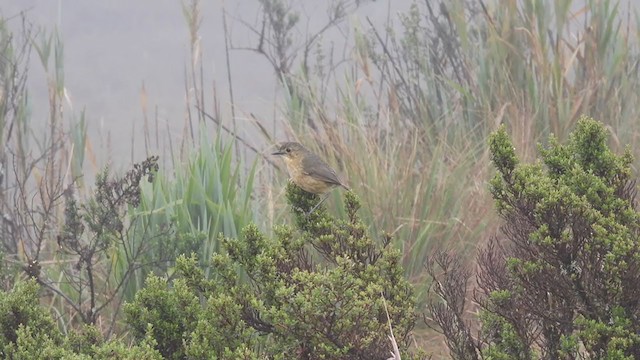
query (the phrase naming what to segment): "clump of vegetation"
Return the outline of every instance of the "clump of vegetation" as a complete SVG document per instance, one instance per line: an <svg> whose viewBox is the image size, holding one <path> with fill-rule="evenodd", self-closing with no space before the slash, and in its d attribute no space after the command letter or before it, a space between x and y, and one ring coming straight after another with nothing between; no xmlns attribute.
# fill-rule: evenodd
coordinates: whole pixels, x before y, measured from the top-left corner
<svg viewBox="0 0 640 360"><path fill-rule="evenodd" d="M154 348L156 344L151 337L143 339L136 345L130 346L119 340L105 341L97 328L92 325L87 325L65 336L60 332L49 312L39 305L39 287L33 279L16 283L15 287L10 292L0 292L0 356L4 359L76 359L80 360L89 359L163 359Z"/></svg>
<svg viewBox="0 0 640 360"><path fill-rule="evenodd" d="M313 359L387 359L393 348L388 338L390 321L401 350L407 353L409 334L416 320L413 291L403 275L400 252L389 246L390 238L386 236L381 245L369 235L356 213L360 205L355 194L347 193L345 203L349 220L334 219L322 206L307 217L305 213L317 203L318 197L289 184L287 193L297 220L297 229L287 226L275 228L275 238L268 238L253 225L246 226L239 239L221 238L224 251L212 257L212 278L206 279L195 256L180 258L177 263L177 278L169 285L166 280L151 276L145 288L137 293L135 301L126 305L127 320L137 338L154 337L163 356L175 359L187 357L200 358L205 356L253 358L257 357Z"/></svg>
<svg viewBox="0 0 640 360"><path fill-rule="evenodd" d="M136 165L121 178L112 178L107 169L97 177L95 195L80 205L69 190L66 194L65 221L62 231L57 237L58 249L73 262L73 269L63 268L62 272L69 277L65 290L53 282L43 279L39 273L29 274L46 287L63 298L69 306L73 308L84 324L95 324L101 311L113 301L118 299L121 291L135 269L140 266L138 261L146 249L144 242L132 242L129 238L130 231L127 221L127 211L129 207L137 207L140 202L140 183L144 180L153 181L153 177L158 168L157 162L158 157L154 156ZM117 247L122 249L123 258L116 259L117 268L104 261Z"/></svg>
<svg viewBox="0 0 640 360"><path fill-rule="evenodd" d="M0 284L6 290L30 276L43 286L42 296L63 332L77 339L69 346L52 332L50 341L29 329L7 341L24 353L55 348L81 356L99 356L81 349L74 327L93 340L91 323L100 324L107 339L121 331L120 301L133 298L149 273L172 273L176 255L198 250L199 271L191 257L179 260L175 281L152 277L137 302L145 307L130 313L137 337L168 356L202 357L214 348L222 357L303 356L347 357L344 348L371 354L388 345L375 323L333 323L337 341L317 335L302 322L280 314L293 309L322 325L329 320L289 298L299 298L322 310L331 307L316 300L340 290L368 308L377 318L380 302L394 291L373 297L384 281L355 295L330 281L353 265L343 278L363 289L365 274L391 260L393 254L374 261L364 249L369 241L348 234L365 227L374 233L393 229L393 246L400 249L406 277L415 285L420 302L426 289L424 259L441 243L460 251L459 259L441 252L430 259L435 289L448 302L432 305L431 317L440 325L455 358L624 357L635 356L634 259L635 211L624 207L635 198L626 157L577 155L574 148L551 143L542 163L530 167L519 164L511 147L517 146L525 160L534 157L535 143L553 132L563 143L583 112L601 119L612 133L612 147L631 142L636 154L640 85L637 68L639 49L635 28L616 0L591 1L576 7L576 1L479 2L475 1L418 2L383 26L367 20L346 23L349 13L364 1L332 0L325 24L304 24L304 5L289 0L260 0L262 13L253 29L254 42L234 46L223 14L227 53L242 48L267 59L281 83L285 101L278 102L273 131L251 115L267 143L283 133L304 143L334 165L366 203L355 221L346 205L330 200L347 223L326 219L322 209L307 219L296 212L297 229L275 227L275 239L266 238L251 225L237 241L239 230L253 219L264 231L280 221L288 206L271 192L272 175L258 165L247 171L246 160L263 156L264 144L243 140L243 129L237 126L241 109L234 99L232 70L228 74L231 118L224 117L215 91L208 97L203 67L200 0L191 0L183 5L192 47L185 83L186 121L180 147L163 141L143 100L145 151L163 150L162 162L176 164L150 184L143 184L140 201L113 202L85 186L85 157L98 170L83 111L78 117L68 102L61 37L32 29L25 17L0 18ZM490 159L486 138L503 121L514 136L508 142L504 131L492 143L495 162L502 171L492 188L501 215L506 219L505 242L494 240L481 255L478 299L483 327L479 339L466 323L470 292L466 286L473 273L463 266L497 222L484 183L489 179ZM36 103L27 90L31 53L38 58L45 73L48 104ZM397 314L403 301L389 298L391 321L404 351L410 321ZM352 51L337 51L322 38L336 28L354 34ZM32 123L33 108L49 109L47 126ZM290 199L296 204L314 199L289 190ZM285 273L278 278L264 266L284 266ZM105 173L97 187L119 179ZM216 129L202 126L197 140L198 125L213 120ZM219 140L228 135L237 140L226 146ZM11 29L22 19L22 33L12 33ZM274 288L260 287L261 281L273 281ZM289 259L297 251L310 259ZM554 222L548 219L555 213L565 216ZM235 289L226 298L218 290ZM441 277L436 268L452 269ZM337 314L348 309L340 301Z"/></svg>
<svg viewBox="0 0 640 360"><path fill-rule="evenodd" d="M431 317L445 335L452 354L456 359L522 359L553 358L636 359L640 357L640 301L637 295L640 289L640 214L636 208L636 184L632 177L631 164L633 159L628 149L621 157L613 153L607 145L608 133L602 124L590 118L582 118L564 146L552 137L548 146L540 149L542 161L531 164L521 164L504 126L489 139L492 158L498 173L491 182L491 190L498 212L504 220L501 239L496 238L479 254L476 299L481 309L480 318L482 325L479 337L472 337L470 328L464 320L466 286L471 272L455 266L456 261L441 253L432 259L431 273L438 279L436 291L444 301L431 304ZM438 266L444 270L443 276L437 273Z"/></svg>

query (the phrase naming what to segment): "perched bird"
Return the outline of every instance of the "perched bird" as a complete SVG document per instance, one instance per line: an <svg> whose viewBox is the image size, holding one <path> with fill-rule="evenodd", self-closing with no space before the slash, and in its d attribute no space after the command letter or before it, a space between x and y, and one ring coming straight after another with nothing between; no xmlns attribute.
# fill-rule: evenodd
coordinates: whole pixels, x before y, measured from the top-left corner
<svg viewBox="0 0 640 360"><path fill-rule="evenodd" d="M282 156L285 162L287 169L292 181L298 186L309 193L318 194L326 194L336 186L340 186L347 190L350 190L338 177L332 168L318 156L307 149L302 145L296 142L284 142L277 145L277 150L271 154ZM328 196L327 194L309 213L313 212Z"/></svg>

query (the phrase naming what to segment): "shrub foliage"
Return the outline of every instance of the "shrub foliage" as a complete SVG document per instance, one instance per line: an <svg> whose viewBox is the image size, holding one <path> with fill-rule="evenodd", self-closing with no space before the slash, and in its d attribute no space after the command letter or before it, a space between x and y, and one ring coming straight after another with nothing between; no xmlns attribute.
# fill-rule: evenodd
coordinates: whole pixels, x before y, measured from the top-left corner
<svg viewBox="0 0 640 360"><path fill-rule="evenodd" d="M458 359L635 359L640 358L640 297L640 244L638 240L640 215L636 209L636 189L631 170L632 157L629 151L620 156L613 153L607 145L608 134L603 125L592 119L582 117L565 146L552 138L548 146L540 148L541 160L533 164L520 164L505 128L500 128L490 139L490 150L498 172L490 184L490 189L504 223L501 240L495 239L479 254L476 299L481 309L481 328L478 336L473 336L470 326L463 319L465 291L450 291L450 287L464 287L472 272L452 266L456 262L451 257L441 253L432 258L430 269L442 286L435 289L447 301L431 304L432 317L446 336L452 354ZM445 268L445 275L439 275L438 268Z"/></svg>
<svg viewBox="0 0 640 360"><path fill-rule="evenodd" d="M10 292L0 292L0 358L17 360L62 359L86 360L93 359L134 359L141 360L162 359L160 353L153 348L157 345L151 337L143 338L137 345L129 346L124 342L117 340L105 341L100 332L94 325L87 325L64 336L47 310L39 305L39 287L34 279L19 281Z"/></svg>
<svg viewBox="0 0 640 360"><path fill-rule="evenodd" d="M276 228L274 238L267 237L253 225L247 226L239 239L221 239L225 251L215 255L212 260L214 271L210 280L205 277L195 256L181 257L177 263L177 278L169 285L167 281L153 276L148 279L147 285L124 310L137 338L152 335L160 351L167 359L215 357L222 358L337 359L387 359L392 348L389 338L389 320L401 349L407 351L408 335L415 322L414 298L409 283L404 279L398 251L389 246L390 238L385 236L381 246L370 236L356 214L359 204L355 194L347 193L345 206L348 211L348 221L332 218L322 206L308 216L304 214L317 203L319 197L306 193L290 183L286 192L292 205L297 227L283 226Z"/></svg>

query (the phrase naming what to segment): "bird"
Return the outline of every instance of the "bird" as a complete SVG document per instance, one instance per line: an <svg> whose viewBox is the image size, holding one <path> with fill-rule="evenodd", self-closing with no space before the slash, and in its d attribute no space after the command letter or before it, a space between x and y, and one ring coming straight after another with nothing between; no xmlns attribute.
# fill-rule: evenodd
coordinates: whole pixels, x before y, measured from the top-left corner
<svg viewBox="0 0 640 360"><path fill-rule="evenodd" d="M282 142L277 145L276 151L271 155L282 156L286 165L291 181L306 192L319 195L326 194L320 202L307 214L311 214L328 197L328 193L334 188L339 186L350 192L350 188L339 179L334 169L331 167L317 155L312 152L299 143L295 142Z"/></svg>

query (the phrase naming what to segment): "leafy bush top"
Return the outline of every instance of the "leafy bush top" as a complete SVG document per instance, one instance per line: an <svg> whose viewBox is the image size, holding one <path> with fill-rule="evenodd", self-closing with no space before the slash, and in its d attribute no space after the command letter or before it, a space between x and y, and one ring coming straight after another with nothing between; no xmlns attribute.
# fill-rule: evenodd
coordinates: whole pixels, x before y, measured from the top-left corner
<svg viewBox="0 0 640 360"><path fill-rule="evenodd" d="M462 310L439 304L432 305L433 317L444 332L455 358L483 359L571 359L582 358L631 359L640 358L640 250L640 214L636 209L636 189L631 170L632 158L628 149L621 157L613 153L607 145L607 132L602 124L585 116L579 122L565 146L552 138L547 147L540 147L541 161L531 164L521 164L504 126L491 136L490 143L491 154L498 172L489 185L498 211L505 221L502 231L505 240L494 239L479 255L476 299L481 308L482 334L474 339L469 328L462 320ZM465 286L471 273L454 269L441 280L446 284ZM432 261L431 273L438 266L452 270L450 258L441 254ZM465 292L440 292L449 304L461 304Z"/></svg>
<svg viewBox="0 0 640 360"><path fill-rule="evenodd" d="M317 203L318 198L290 184L287 191L300 232L289 226L275 228L276 238L268 238L253 225L247 226L239 239L221 239L226 252L215 255L212 260L215 271L211 279L207 279L199 268L195 256L179 258L177 267L178 279L169 287L166 281L152 276L147 283L147 288L139 292L134 303L126 305L126 313L137 337L149 335L147 324L153 324L153 335L159 345L158 349L165 357L177 359L185 356L199 358L206 356L251 358L262 357L285 359L387 359L392 348L389 338L389 320L403 351L408 348L408 335L415 322L414 298L409 284L404 278L398 251L389 247L389 237L380 246L369 236L356 214L359 205L355 194L347 193L345 203L349 220L339 220L329 216L324 208L319 208L308 217L304 214Z"/></svg>

